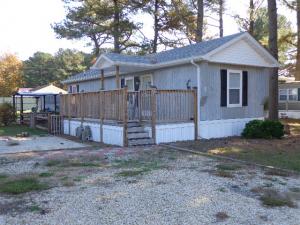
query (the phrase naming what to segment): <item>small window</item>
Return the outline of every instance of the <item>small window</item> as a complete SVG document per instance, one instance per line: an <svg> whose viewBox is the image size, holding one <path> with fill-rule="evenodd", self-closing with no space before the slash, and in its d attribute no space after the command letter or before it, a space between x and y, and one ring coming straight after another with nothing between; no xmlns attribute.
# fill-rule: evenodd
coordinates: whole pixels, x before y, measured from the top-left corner
<svg viewBox="0 0 300 225"><path fill-rule="evenodd" d="M69 93L72 93L72 86L69 86Z"/></svg>
<svg viewBox="0 0 300 225"><path fill-rule="evenodd" d="M298 99L298 92L297 88L293 88L288 90L289 101L297 101Z"/></svg>
<svg viewBox="0 0 300 225"><path fill-rule="evenodd" d="M78 94L80 91L79 85L76 85L76 90Z"/></svg>
<svg viewBox="0 0 300 225"><path fill-rule="evenodd" d="M228 71L227 86L227 103L228 107L241 107L242 105L242 71L234 71L230 70Z"/></svg>
<svg viewBox="0 0 300 225"><path fill-rule="evenodd" d="M141 90L146 90L151 88L152 82L152 76L150 75L144 75L146 76L142 76L141 79Z"/></svg>

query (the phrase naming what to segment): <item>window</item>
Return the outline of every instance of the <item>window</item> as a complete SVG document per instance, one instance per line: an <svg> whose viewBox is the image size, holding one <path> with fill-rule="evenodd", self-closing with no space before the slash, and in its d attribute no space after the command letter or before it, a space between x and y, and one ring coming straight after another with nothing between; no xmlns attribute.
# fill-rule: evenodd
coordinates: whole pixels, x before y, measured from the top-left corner
<svg viewBox="0 0 300 225"><path fill-rule="evenodd" d="M241 107L242 105L242 71L238 71L230 70L228 71L227 86L227 103L228 107Z"/></svg>
<svg viewBox="0 0 300 225"><path fill-rule="evenodd" d="M72 93L72 86L69 86L69 93Z"/></svg>
<svg viewBox="0 0 300 225"><path fill-rule="evenodd" d="M76 90L78 94L80 91L79 85L76 85Z"/></svg>
<svg viewBox="0 0 300 225"><path fill-rule="evenodd" d="M134 91L134 78L132 77L127 77L129 78L125 78L125 84L127 87L129 91Z"/></svg>
<svg viewBox="0 0 300 225"><path fill-rule="evenodd" d="M279 92L279 100L282 101L297 101L298 99L298 89L296 88L291 88L289 89L280 89Z"/></svg>
<svg viewBox="0 0 300 225"><path fill-rule="evenodd" d="M150 89L150 87L152 84L152 76L150 75L144 75L146 76L142 76L141 79L141 88L139 89L144 90Z"/></svg>
<svg viewBox="0 0 300 225"><path fill-rule="evenodd" d="M76 93L77 91L76 85L73 85L72 88L72 93Z"/></svg>
<svg viewBox="0 0 300 225"><path fill-rule="evenodd" d="M293 88L288 90L289 101L297 101L298 99L298 92L297 88Z"/></svg>

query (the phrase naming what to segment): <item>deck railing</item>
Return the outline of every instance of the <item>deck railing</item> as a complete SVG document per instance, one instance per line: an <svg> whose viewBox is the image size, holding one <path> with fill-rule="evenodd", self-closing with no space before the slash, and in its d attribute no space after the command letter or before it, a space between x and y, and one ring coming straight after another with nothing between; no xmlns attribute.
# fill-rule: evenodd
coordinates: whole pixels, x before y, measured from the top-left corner
<svg viewBox="0 0 300 225"><path fill-rule="evenodd" d="M141 121L151 123L153 128L157 123L197 121L197 97L195 90L159 90L155 89L139 91L135 92L127 91L127 87L123 89L107 91L93 92L61 95L60 99L61 103L60 114L65 117L72 118L81 118L82 121L87 118L96 119L100 119L101 124L106 120L122 122L126 130L128 121Z"/></svg>

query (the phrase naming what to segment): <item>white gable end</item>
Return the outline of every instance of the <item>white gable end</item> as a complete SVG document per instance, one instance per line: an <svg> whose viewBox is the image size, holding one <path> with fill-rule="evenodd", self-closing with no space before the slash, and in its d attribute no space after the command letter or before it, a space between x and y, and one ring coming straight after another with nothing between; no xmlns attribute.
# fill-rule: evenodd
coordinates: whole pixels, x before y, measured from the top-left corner
<svg viewBox="0 0 300 225"><path fill-rule="evenodd" d="M274 66L274 62L273 62L263 54L261 50L257 46L246 39L242 39L230 45L223 49L212 54L208 56L208 61L229 64L246 65L264 67L272 67Z"/></svg>

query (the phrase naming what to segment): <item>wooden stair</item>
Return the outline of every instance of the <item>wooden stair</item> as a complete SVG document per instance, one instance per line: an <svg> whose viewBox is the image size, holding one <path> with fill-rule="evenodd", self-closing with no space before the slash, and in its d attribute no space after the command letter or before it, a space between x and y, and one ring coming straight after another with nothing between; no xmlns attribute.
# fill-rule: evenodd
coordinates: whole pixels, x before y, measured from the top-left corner
<svg viewBox="0 0 300 225"><path fill-rule="evenodd" d="M150 136L148 132L146 132L139 122L128 122L128 130L127 128L128 135L127 133L128 141L128 146L140 146L153 145L154 143L154 141Z"/></svg>

